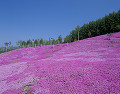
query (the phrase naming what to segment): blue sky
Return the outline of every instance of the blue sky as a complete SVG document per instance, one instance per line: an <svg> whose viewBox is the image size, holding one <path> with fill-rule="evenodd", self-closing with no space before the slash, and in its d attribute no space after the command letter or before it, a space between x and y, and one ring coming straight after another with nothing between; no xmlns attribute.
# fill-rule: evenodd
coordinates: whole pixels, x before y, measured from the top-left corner
<svg viewBox="0 0 120 94"><path fill-rule="evenodd" d="M25 41L29 39L38 39L42 38L47 40L52 37L52 38L57 39L59 35L62 35L63 38L65 38L65 36L70 34L71 31L75 29L77 25L83 26L82 25L89 22L90 21L94 21L105 16L106 13L106 15L114 11L117 12L120 8L120 0L0 0L0 46L4 46L4 42L8 42L11 41L13 46L14 45L16 44L14 43L20 40L25 40Z"/></svg>

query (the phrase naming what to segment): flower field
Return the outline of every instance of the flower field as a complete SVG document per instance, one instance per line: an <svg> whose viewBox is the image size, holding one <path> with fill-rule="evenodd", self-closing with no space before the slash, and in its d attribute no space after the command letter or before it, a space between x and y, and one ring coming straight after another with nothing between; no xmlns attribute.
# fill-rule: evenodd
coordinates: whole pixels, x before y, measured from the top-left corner
<svg viewBox="0 0 120 94"><path fill-rule="evenodd" d="M46 45L41 47L39 46L36 47L22 48L0 54L0 94L120 94L120 32L116 33L113 33L111 36L105 35L89 38L74 42L70 43L60 44L54 45L54 47L51 45Z"/></svg>

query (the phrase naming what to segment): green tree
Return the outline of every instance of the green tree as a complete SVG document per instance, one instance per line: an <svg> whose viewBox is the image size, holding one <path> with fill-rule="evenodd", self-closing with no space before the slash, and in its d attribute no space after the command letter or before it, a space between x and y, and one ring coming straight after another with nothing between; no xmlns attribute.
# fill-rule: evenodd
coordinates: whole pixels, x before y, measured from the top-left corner
<svg viewBox="0 0 120 94"><path fill-rule="evenodd" d="M70 35L67 35L64 39L64 43L70 43L72 40Z"/></svg>
<svg viewBox="0 0 120 94"><path fill-rule="evenodd" d="M52 45L52 42L50 38L49 39L49 45Z"/></svg>
<svg viewBox="0 0 120 94"><path fill-rule="evenodd" d="M91 32L88 33L89 39L91 36Z"/></svg>
<svg viewBox="0 0 120 94"><path fill-rule="evenodd" d="M9 43L9 47L11 44L11 40Z"/></svg>
<svg viewBox="0 0 120 94"><path fill-rule="evenodd" d="M38 40L36 38L34 42L36 48L37 45L38 47Z"/></svg>
<svg viewBox="0 0 120 94"><path fill-rule="evenodd" d="M56 42L55 39L53 39L52 42L53 46Z"/></svg>
<svg viewBox="0 0 120 94"><path fill-rule="evenodd" d="M34 46L34 41L36 40L32 39L32 46Z"/></svg>
<svg viewBox="0 0 120 94"><path fill-rule="evenodd" d="M40 42L39 40L41 47L43 44L43 39L41 37Z"/></svg>
<svg viewBox="0 0 120 94"><path fill-rule="evenodd" d="M45 40L44 39L43 44L48 45L51 43L47 40Z"/></svg>
<svg viewBox="0 0 120 94"><path fill-rule="evenodd" d="M7 51L8 45L11 45L11 42L6 42L4 43L6 47L6 53Z"/></svg>
<svg viewBox="0 0 120 94"><path fill-rule="evenodd" d="M71 42L74 42L72 41L77 40L77 36L78 34L77 30L72 30L72 32L70 32L71 40L72 38Z"/></svg>
<svg viewBox="0 0 120 94"><path fill-rule="evenodd" d="M59 35L58 40L61 44L62 42L62 37L63 36Z"/></svg>
<svg viewBox="0 0 120 94"><path fill-rule="evenodd" d="M55 44L59 44L60 43L59 40L55 40Z"/></svg>
<svg viewBox="0 0 120 94"><path fill-rule="evenodd" d="M32 46L32 41L29 39L26 44L28 47Z"/></svg>
<svg viewBox="0 0 120 94"><path fill-rule="evenodd" d="M22 41L22 46L23 48L27 46L25 45L28 44L24 41Z"/></svg>
<svg viewBox="0 0 120 94"><path fill-rule="evenodd" d="M80 26L78 25L76 29L76 30L78 33L78 39L79 41L79 36L80 32L79 34L80 30Z"/></svg>
<svg viewBox="0 0 120 94"><path fill-rule="evenodd" d="M120 25L118 25L114 28L116 28L116 31L120 32Z"/></svg>
<svg viewBox="0 0 120 94"><path fill-rule="evenodd" d="M20 40L15 43L20 47L22 47L22 40Z"/></svg>

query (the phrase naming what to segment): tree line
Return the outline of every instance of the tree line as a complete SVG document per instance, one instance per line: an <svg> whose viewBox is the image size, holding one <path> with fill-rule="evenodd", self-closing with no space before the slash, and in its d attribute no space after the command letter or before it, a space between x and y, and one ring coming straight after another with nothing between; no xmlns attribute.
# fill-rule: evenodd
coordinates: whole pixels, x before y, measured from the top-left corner
<svg viewBox="0 0 120 94"><path fill-rule="evenodd" d="M43 40L43 38L39 39L34 39L30 40L30 39L26 41L19 40L21 41L16 42L19 47L34 47L38 46L47 45L60 44L62 43L62 36L60 34L57 40L56 40L53 38L49 38L49 40Z"/></svg>
<svg viewBox="0 0 120 94"><path fill-rule="evenodd" d="M52 45L64 43L62 41L62 37L63 36L59 35L57 40L56 40L53 38L49 38L49 40L43 40L43 38L39 39L34 39L30 40L30 39L26 41L24 41L20 40L16 42L17 46L15 47L16 46L11 46L12 42L6 42L4 43L5 47L0 47L0 53L9 51L20 48L33 47L47 45Z"/></svg>
<svg viewBox="0 0 120 94"><path fill-rule="evenodd" d="M67 35L64 39L64 43L71 42L78 40L79 40L83 39L97 36L111 33L118 32L120 31L120 9L118 12L114 12L114 10L111 14L110 12L109 15L104 15L106 16L95 21L91 21L87 24L84 24L81 28L79 25L74 29L76 30L72 30L69 35Z"/></svg>

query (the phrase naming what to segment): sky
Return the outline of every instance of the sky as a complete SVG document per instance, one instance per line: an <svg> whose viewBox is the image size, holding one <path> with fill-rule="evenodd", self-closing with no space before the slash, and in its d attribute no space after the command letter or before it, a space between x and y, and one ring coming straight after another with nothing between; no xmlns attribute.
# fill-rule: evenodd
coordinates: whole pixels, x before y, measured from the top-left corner
<svg viewBox="0 0 120 94"><path fill-rule="evenodd" d="M105 16L114 11L117 12L120 8L120 0L0 0L0 47L5 45L3 43L11 41L13 46L14 45L15 45L17 41L21 40L25 40L26 41L30 39L39 39L43 38L45 40L49 40L49 38L52 38L57 39L60 34L64 40L65 36L69 35L71 31L75 29L77 26L77 25L81 26L89 22L90 21L94 21Z"/></svg>

